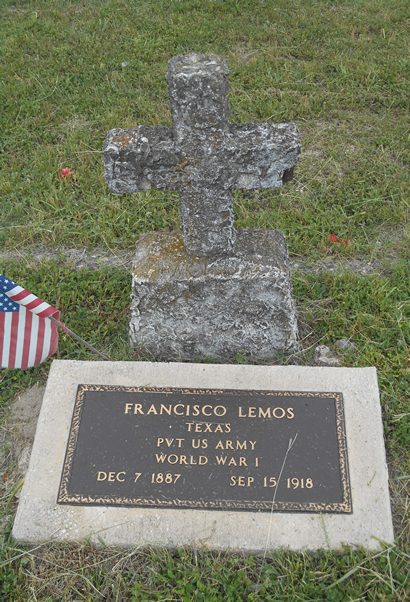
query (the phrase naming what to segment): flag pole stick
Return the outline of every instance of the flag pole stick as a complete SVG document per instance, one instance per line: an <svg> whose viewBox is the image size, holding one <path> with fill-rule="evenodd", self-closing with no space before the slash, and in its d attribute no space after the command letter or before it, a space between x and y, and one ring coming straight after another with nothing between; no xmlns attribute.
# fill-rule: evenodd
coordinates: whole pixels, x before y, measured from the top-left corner
<svg viewBox="0 0 410 602"><path fill-rule="evenodd" d="M76 340L80 342L90 350L101 357L106 360L111 361L111 358L107 355L99 351L89 343L70 329L62 322L58 320L52 316L49 316L49 319L53 322L59 327L67 334Z"/></svg>

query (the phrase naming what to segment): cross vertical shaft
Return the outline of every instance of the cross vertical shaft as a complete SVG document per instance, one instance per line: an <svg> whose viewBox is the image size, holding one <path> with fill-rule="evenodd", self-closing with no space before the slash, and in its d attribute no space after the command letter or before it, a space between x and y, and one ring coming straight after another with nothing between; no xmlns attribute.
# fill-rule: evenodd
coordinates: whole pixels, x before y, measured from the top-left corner
<svg viewBox="0 0 410 602"><path fill-rule="evenodd" d="M224 146L229 133L228 85L226 64L215 56L189 55L172 59L169 64L168 79L175 142L180 154L180 163L181 179L178 187L180 195L180 209L185 245L191 254L205 255L218 254L227 254L232 250L235 238L233 219L232 197L226 172Z"/></svg>

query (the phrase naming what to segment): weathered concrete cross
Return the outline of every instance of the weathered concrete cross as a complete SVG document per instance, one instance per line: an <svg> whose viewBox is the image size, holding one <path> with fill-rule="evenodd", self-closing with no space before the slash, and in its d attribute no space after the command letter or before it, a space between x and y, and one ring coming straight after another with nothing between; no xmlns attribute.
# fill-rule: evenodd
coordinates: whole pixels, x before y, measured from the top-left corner
<svg viewBox="0 0 410 602"><path fill-rule="evenodd" d="M232 251L235 239L235 230L233 224L232 191L238 189L276 188L290 177L300 151L298 133L295 124L273 124L267 123L240 125L228 124L228 70L225 62L214 56L191 54L171 59L169 63L168 80L173 121L173 128L161 126L141 126L131 129L114 129L109 132L104 147L105 175L112 192L121 193L144 191L152 187L179 192L183 236L187 252L192 255L227 255Z"/></svg>

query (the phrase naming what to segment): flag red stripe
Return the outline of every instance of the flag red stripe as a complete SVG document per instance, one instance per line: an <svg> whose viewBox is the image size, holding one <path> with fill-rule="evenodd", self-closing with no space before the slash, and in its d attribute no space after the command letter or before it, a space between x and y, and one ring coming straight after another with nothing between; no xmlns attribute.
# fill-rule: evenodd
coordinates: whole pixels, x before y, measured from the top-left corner
<svg viewBox="0 0 410 602"><path fill-rule="evenodd" d="M30 345L31 335L32 318L32 314L29 310L26 314L25 330L24 335L24 340L22 358L22 369L26 369L28 366L28 362Z"/></svg>
<svg viewBox="0 0 410 602"><path fill-rule="evenodd" d="M57 352L58 342L58 329L57 324L51 324L51 332L50 347L50 351L49 355L53 355Z"/></svg>
<svg viewBox="0 0 410 602"><path fill-rule="evenodd" d="M26 305L25 304L26 309L33 311L37 307L44 303L48 305L48 307L36 315L40 317L48 317L54 314L57 310L42 299L41 298L37 298ZM27 291L23 291L19 293L10 297L13 301L18 302L24 300L24 298L32 294Z"/></svg>
<svg viewBox="0 0 410 602"><path fill-rule="evenodd" d="M41 363L40 362L42 356L44 340L44 333L45 327L44 320L40 318L39 323L37 341L35 360L34 365L37 366Z"/></svg>
<svg viewBox="0 0 410 602"><path fill-rule="evenodd" d="M4 340L5 332L4 334L5 318L5 312L0 311L0 366L1 368L1 364L3 349Z"/></svg>
<svg viewBox="0 0 410 602"><path fill-rule="evenodd" d="M34 300L26 305L25 304L26 309L31 310L35 309L37 307L43 303L45 302L38 298Z"/></svg>
<svg viewBox="0 0 410 602"><path fill-rule="evenodd" d="M50 306L37 314L40 317L47 317L52 316L57 313L58 313L58 310L55 308L51 306Z"/></svg>
<svg viewBox="0 0 410 602"><path fill-rule="evenodd" d="M15 361L17 341L18 330L19 318L19 312L13 312L12 314L11 331L11 335L8 364L10 368L15 368Z"/></svg>
<svg viewBox="0 0 410 602"><path fill-rule="evenodd" d="M48 307L44 309L44 310L37 314L40 317L48 317L54 315L58 310L50 305L42 299L38 297L32 301L25 306L28 310L32 311L38 307L42 304L46 304ZM16 302L19 302L23 300L28 296L33 294L26 290L24 290L19 293L15 295L11 295L9 298Z"/></svg>
<svg viewBox="0 0 410 602"><path fill-rule="evenodd" d="M53 321L51 324L51 331L50 348L49 355L53 355L57 352L58 344L58 326ZM59 315L57 313L56 319L58 319Z"/></svg>
<svg viewBox="0 0 410 602"><path fill-rule="evenodd" d="M32 293L28 292L30 291L24 290L14 295L9 296L12 300L17 302L23 299Z"/></svg>
<svg viewBox="0 0 410 602"><path fill-rule="evenodd" d="M58 320L59 320L60 312L56 308L51 305L45 309L38 314L37 315L42 317L43 318L50 318L48 317L53 316Z"/></svg>

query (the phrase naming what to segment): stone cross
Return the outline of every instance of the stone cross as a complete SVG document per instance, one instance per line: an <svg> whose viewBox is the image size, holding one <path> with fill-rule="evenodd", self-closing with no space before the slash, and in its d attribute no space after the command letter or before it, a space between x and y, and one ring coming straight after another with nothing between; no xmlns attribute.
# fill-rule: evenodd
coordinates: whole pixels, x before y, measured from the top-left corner
<svg viewBox="0 0 410 602"><path fill-rule="evenodd" d="M105 176L112 192L121 193L145 191L152 187L163 190L178 190L184 243L188 254L196 256L228 255L232 253L236 235L233 223L232 190L240 189L275 188L291 177L293 168L300 152L298 131L294 124L230 124L228 120L228 70L225 62L213 55L190 54L172 58L169 63L168 77L173 127L155 126L140 126L130 129L114 129L109 132L104 145Z"/></svg>

